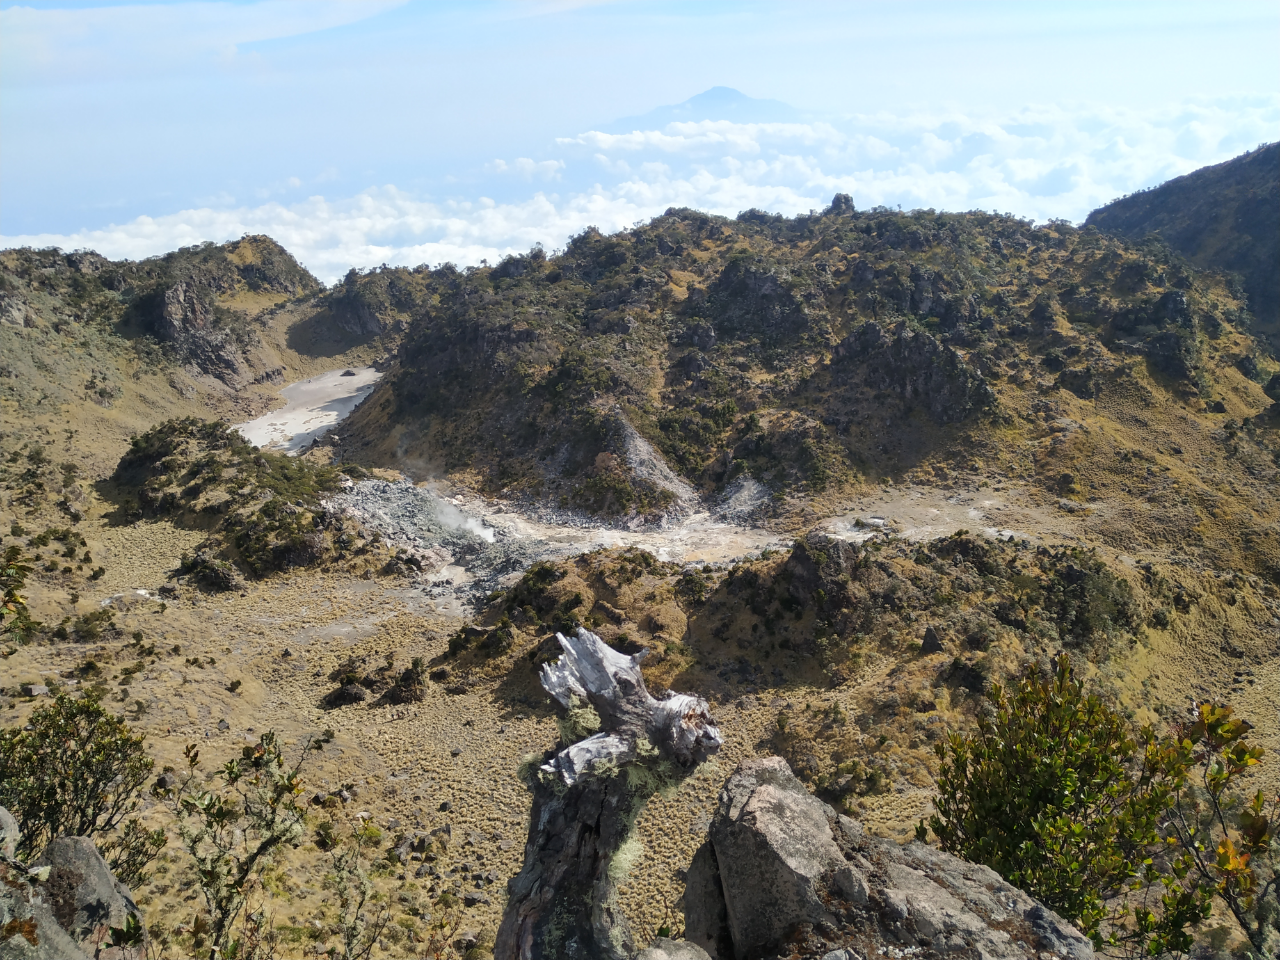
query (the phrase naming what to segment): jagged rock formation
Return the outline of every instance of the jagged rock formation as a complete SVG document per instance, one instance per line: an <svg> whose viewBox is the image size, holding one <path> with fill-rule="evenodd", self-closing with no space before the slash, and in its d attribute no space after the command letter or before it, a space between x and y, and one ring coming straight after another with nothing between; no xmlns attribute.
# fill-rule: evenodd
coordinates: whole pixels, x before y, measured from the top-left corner
<svg viewBox="0 0 1280 960"><path fill-rule="evenodd" d="M565 710L561 739L572 740L546 758L529 779L534 795L524 866L508 886L509 900L493 951L497 960L569 958L624 960L637 952L626 919L617 908L613 860L630 835L636 814L656 789L687 774L720 746L720 737L704 699L677 693L656 701L646 690L637 658L611 650L599 637L579 627L574 638L557 635L564 653L558 662L543 666L543 686ZM573 736L591 733L578 741Z"/></svg>
<svg viewBox="0 0 1280 960"><path fill-rule="evenodd" d="M202 297L194 284L181 281L166 289L157 299L156 308L150 317L151 330L161 342L170 344L201 372L215 377L233 388L241 388L254 378L232 331L217 329L214 324L212 297Z"/></svg>
<svg viewBox="0 0 1280 960"><path fill-rule="evenodd" d="M707 843L698 851L688 874L685 897L686 939L705 949L714 960L759 960L774 958L873 957L904 949L927 956L942 954L1009 960L1050 956L1086 960L1094 955L1089 941L1069 924L985 867L969 863L916 842L905 846L867 836L861 826L810 795L781 758L745 760L723 787Z"/></svg>
<svg viewBox="0 0 1280 960"><path fill-rule="evenodd" d="M319 282L279 245L268 237L248 237L219 247L209 243L136 264L92 261L93 273L105 276L111 288L136 291L129 308L146 331L171 347L199 372L213 376L235 390L270 375L269 368L259 378L254 369L264 365L252 363L245 355L259 343L256 333L243 323L244 316L220 306L218 301L244 294L274 294L290 297L319 291Z"/></svg>
<svg viewBox="0 0 1280 960"><path fill-rule="evenodd" d="M106 946L110 928L124 928L128 917L141 922L141 915L128 889L114 877L92 841L84 837L60 837L52 841L34 864L29 866L14 859L19 827L9 812L0 806L0 956L14 960L85 960L92 955L97 960L139 960L144 954L143 946Z"/></svg>
<svg viewBox="0 0 1280 960"><path fill-rule="evenodd" d="M863 366L859 372L864 382L875 389L889 390L899 395L906 404L923 406L936 424L957 423L995 402L995 393L954 347L943 345L930 334L912 329L903 322L891 334L876 321L865 323L835 348L835 356Z"/></svg>

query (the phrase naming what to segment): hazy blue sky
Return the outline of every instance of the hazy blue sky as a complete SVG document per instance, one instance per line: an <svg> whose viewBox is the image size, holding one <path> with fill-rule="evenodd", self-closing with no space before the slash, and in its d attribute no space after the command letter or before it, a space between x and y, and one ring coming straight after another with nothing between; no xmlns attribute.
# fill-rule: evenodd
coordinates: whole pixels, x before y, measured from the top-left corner
<svg viewBox="0 0 1280 960"><path fill-rule="evenodd" d="M1099 203L1280 138L1280 2L1036 3L736 3L444 2L254 0L250 2L0 3L0 243L92 247L112 256L143 257L197 241L263 231L277 237L321 277L331 281L351 264L473 262L541 242L552 249L588 223L615 230L677 204L730 214L754 206L790 213L825 205L837 190L851 193L857 205L1009 210L1028 217L1081 219ZM742 92L713 91L680 111L661 111L719 86Z"/></svg>

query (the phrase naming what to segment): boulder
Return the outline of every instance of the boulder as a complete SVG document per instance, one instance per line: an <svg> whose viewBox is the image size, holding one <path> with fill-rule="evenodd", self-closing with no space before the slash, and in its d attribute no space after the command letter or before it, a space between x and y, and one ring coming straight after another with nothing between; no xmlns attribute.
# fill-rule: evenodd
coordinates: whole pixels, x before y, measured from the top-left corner
<svg viewBox="0 0 1280 960"><path fill-rule="evenodd" d="M945 649L942 640L941 632L933 625L926 628L920 651L922 655L929 655L944 652Z"/></svg>
<svg viewBox="0 0 1280 960"><path fill-rule="evenodd" d="M124 927L128 917L142 918L127 888L115 879L92 841L84 837L64 837L53 840L35 863L28 866L12 858L17 844L19 829L16 820L0 806L0 955L7 960L86 960L90 955L100 960L141 960L145 947L102 947L110 927Z"/></svg>
<svg viewBox="0 0 1280 960"><path fill-rule="evenodd" d="M637 955L636 960L710 960L708 953L695 944L688 941L679 941L660 937Z"/></svg>
<svg viewBox="0 0 1280 960"><path fill-rule="evenodd" d="M721 792L718 812L709 832L718 863L730 936L740 957L745 944L763 953L780 946L797 923L829 922L831 917L822 901L822 877L845 863L828 825L825 805L807 791L782 758L774 757L742 763Z"/></svg>
<svg viewBox="0 0 1280 960"><path fill-rule="evenodd" d="M912 949L1000 960L1028 960L1042 956L1087 960L1094 956L1090 942L1068 923L986 867L969 863L915 841L905 846L868 836L860 825L808 794L781 758L745 760L722 789L707 845L696 855L688 873L685 898L686 937L716 960L757 960L772 956L783 946L793 957L822 958L872 957Z"/></svg>
<svg viewBox="0 0 1280 960"><path fill-rule="evenodd" d="M364 702L368 695L366 690L357 684L346 684L332 691L323 698L321 706L332 709Z"/></svg>
<svg viewBox="0 0 1280 960"><path fill-rule="evenodd" d="M50 867L50 872L40 888L41 896L48 904L53 915L63 929L84 947L95 942L104 927L123 927L131 914L141 922L142 916L128 889L114 877L92 840L86 837L58 837L50 843L35 863L35 867Z"/></svg>
<svg viewBox="0 0 1280 960"><path fill-rule="evenodd" d="M38 875L34 876L18 861L2 857L0 861L0 955L9 960L87 960L90 955L84 952L58 924L39 890Z"/></svg>
<svg viewBox="0 0 1280 960"><path fill-rule="evenodd" d="M0 857L11 859L16 856L16 850L20 835L20 828L15 818L4 807L0 807Z"/></svg>

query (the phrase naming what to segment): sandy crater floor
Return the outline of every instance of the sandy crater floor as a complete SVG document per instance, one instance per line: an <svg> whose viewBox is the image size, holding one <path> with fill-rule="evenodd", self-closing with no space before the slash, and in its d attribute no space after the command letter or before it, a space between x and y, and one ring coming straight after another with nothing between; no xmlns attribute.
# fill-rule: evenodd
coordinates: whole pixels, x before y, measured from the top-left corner
<svg viewBox="0 0 1280 960"><path fill-rule="evenodd" d="M371 367L356 367L330 371L284 386L279 393L287 401L283 407L235 427L251 442L258 446L296 454L346 418L373 389L383 374Z"/></svg>

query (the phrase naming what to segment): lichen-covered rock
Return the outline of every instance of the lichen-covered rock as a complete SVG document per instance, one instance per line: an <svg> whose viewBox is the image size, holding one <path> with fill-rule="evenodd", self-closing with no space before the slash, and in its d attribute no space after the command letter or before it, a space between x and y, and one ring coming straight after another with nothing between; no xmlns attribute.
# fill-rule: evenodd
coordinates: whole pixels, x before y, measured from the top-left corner
<svg viewBox="0 0 1280 960"><path fill-rule="evenodd" d="M59 926L39 890L38 875L34 876L23 863L7 858L0 858L0 955L9 960L87 960L88 956Z"/></svg>
<svg viewBox="0 0 1280 960"><path fill-rule="evenodd" d="M690 866L685 895L686 937L716 960L759 960L779 956L817 958L871 957L907 948L997 960L1022 960L1046 955L1081 960L1094 957L1090 942L1069 924L991 871L916 842L905 846L868 836L859 825L808 794L780 757L744 761L723 788L707 844Z"/></svg>
<svg viewBox="0 0 1280 960"><path fill-rule="evenodd" d="M0 956L7 960L86 960L90 955L100 960L137 960L144 955L144 946L106 946L111 928L123 928L130 917L141 922L141 916L127 888L114 877L92 841L84 837L61 837L53 840L34 864L28 865L13 859L19 835L18 823L7 811L0 806Z"/></svg>
<svg viewBox="0 0 1280 960"><path fill-rule="evenodd" d="M87 951L101 939L109 928L123 928L131 915L141 922L142 916L127 887L115 878L93 842L88 837L60 837L52 840L33 866L49 868L48 877L40 884L40 894L60 926ZM128 958L135 954L121 951L101 954L102 958Z"/></svg>

